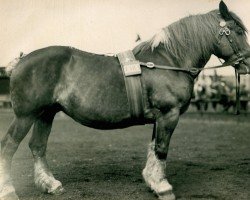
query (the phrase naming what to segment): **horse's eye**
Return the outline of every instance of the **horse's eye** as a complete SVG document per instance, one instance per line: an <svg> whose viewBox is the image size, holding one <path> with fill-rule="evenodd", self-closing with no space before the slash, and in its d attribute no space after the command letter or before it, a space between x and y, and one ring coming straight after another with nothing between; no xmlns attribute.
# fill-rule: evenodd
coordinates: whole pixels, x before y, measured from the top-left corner
<svg viewBox="0 0 250 200"><path fill-rule="evenodd" d="M239 35L243 35L244 32L242 28L241 27L237 27L236 29L236 33L241 34Z"/></svg>

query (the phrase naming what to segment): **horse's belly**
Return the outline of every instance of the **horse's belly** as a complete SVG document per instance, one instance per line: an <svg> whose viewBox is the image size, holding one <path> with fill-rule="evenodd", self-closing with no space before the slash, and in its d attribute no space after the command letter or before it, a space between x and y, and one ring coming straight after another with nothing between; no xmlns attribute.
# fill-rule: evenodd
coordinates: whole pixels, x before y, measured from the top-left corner
<svg viewBox="0 0 250 200"><path fill-rule="evenodd" d="M61 91L58 96L57 101L62 107L64 112L81 124L89 126L95 128L107 129L115 127L123 126L127 126L132 122L129 122L130 116L129 107L126 92L123 88L117 88L110 86L95 86L96 82L88 87L77 87L76 85L72 86L66 90Z"/></svg>
<svg viewBox="0 0 250 200"><path fill-rule="evenodd" d="M127 127L133 125L133 121L130 118L130 114L126 110L118 109L114 110L111 108L106 107L106 109L101 108L98 106L93 107L89 108L83 106L78 108L74 108L76 109L68 108L63 108L64 112L76 121L83 125L94 128L99 129L111 129Z"/></svg>

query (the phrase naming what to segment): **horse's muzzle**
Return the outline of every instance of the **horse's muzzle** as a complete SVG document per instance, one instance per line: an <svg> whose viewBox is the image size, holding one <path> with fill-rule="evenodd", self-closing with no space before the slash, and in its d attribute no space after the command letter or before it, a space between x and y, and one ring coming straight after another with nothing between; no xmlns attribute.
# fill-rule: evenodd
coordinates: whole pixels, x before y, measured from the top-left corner
<svg viewBox="0 0 250 200"><path fill-rule="evenodd" d="M250 49L248 49L244 50L244 51L240 53L240 60L238 64L236 62L236 65L234 66L237 70L239 74L245 75L246 74L250 74Z"/></svg>
<svg viewBox="0 0 250 200"><path fill-rule="evenodd" d="M245 61L237 65L235 65L235 67L240 75L243 75L250 74L250 58L249 60L248 58L249 62L247 62Z"/></svg>

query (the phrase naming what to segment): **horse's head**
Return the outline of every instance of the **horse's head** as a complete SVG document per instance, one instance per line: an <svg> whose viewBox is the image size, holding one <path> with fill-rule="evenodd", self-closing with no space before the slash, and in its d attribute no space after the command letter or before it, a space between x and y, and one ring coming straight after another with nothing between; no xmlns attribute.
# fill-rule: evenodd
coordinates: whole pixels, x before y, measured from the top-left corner
<svg viewBox="0 0 250 200"><path fill-rule="evenodd" d="M238 60L234 63L236 63L235 67L239 69L239 72L243 74L248 73L250 73L250 47L247 41L246 33L247 31L241 20L233 13L229 11L226 5L223 1L221 1L219 7L219 13L220 22L218 25L218 41L216 45L214 54L219 57L222 58L227 61L231 59L232 60Z"/></svg>

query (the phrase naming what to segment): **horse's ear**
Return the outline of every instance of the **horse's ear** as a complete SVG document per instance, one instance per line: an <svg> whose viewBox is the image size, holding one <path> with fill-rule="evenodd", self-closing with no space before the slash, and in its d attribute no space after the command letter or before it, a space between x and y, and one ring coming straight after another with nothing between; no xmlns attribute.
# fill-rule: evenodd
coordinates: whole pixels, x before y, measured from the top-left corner
<svg viewBox="0 0 250 200"><path fill-rule="evenodd" d="M221 15L224 20L231 20L232 18L232 17L225 3L221 0L219 6L219 10Z"/></svg>

